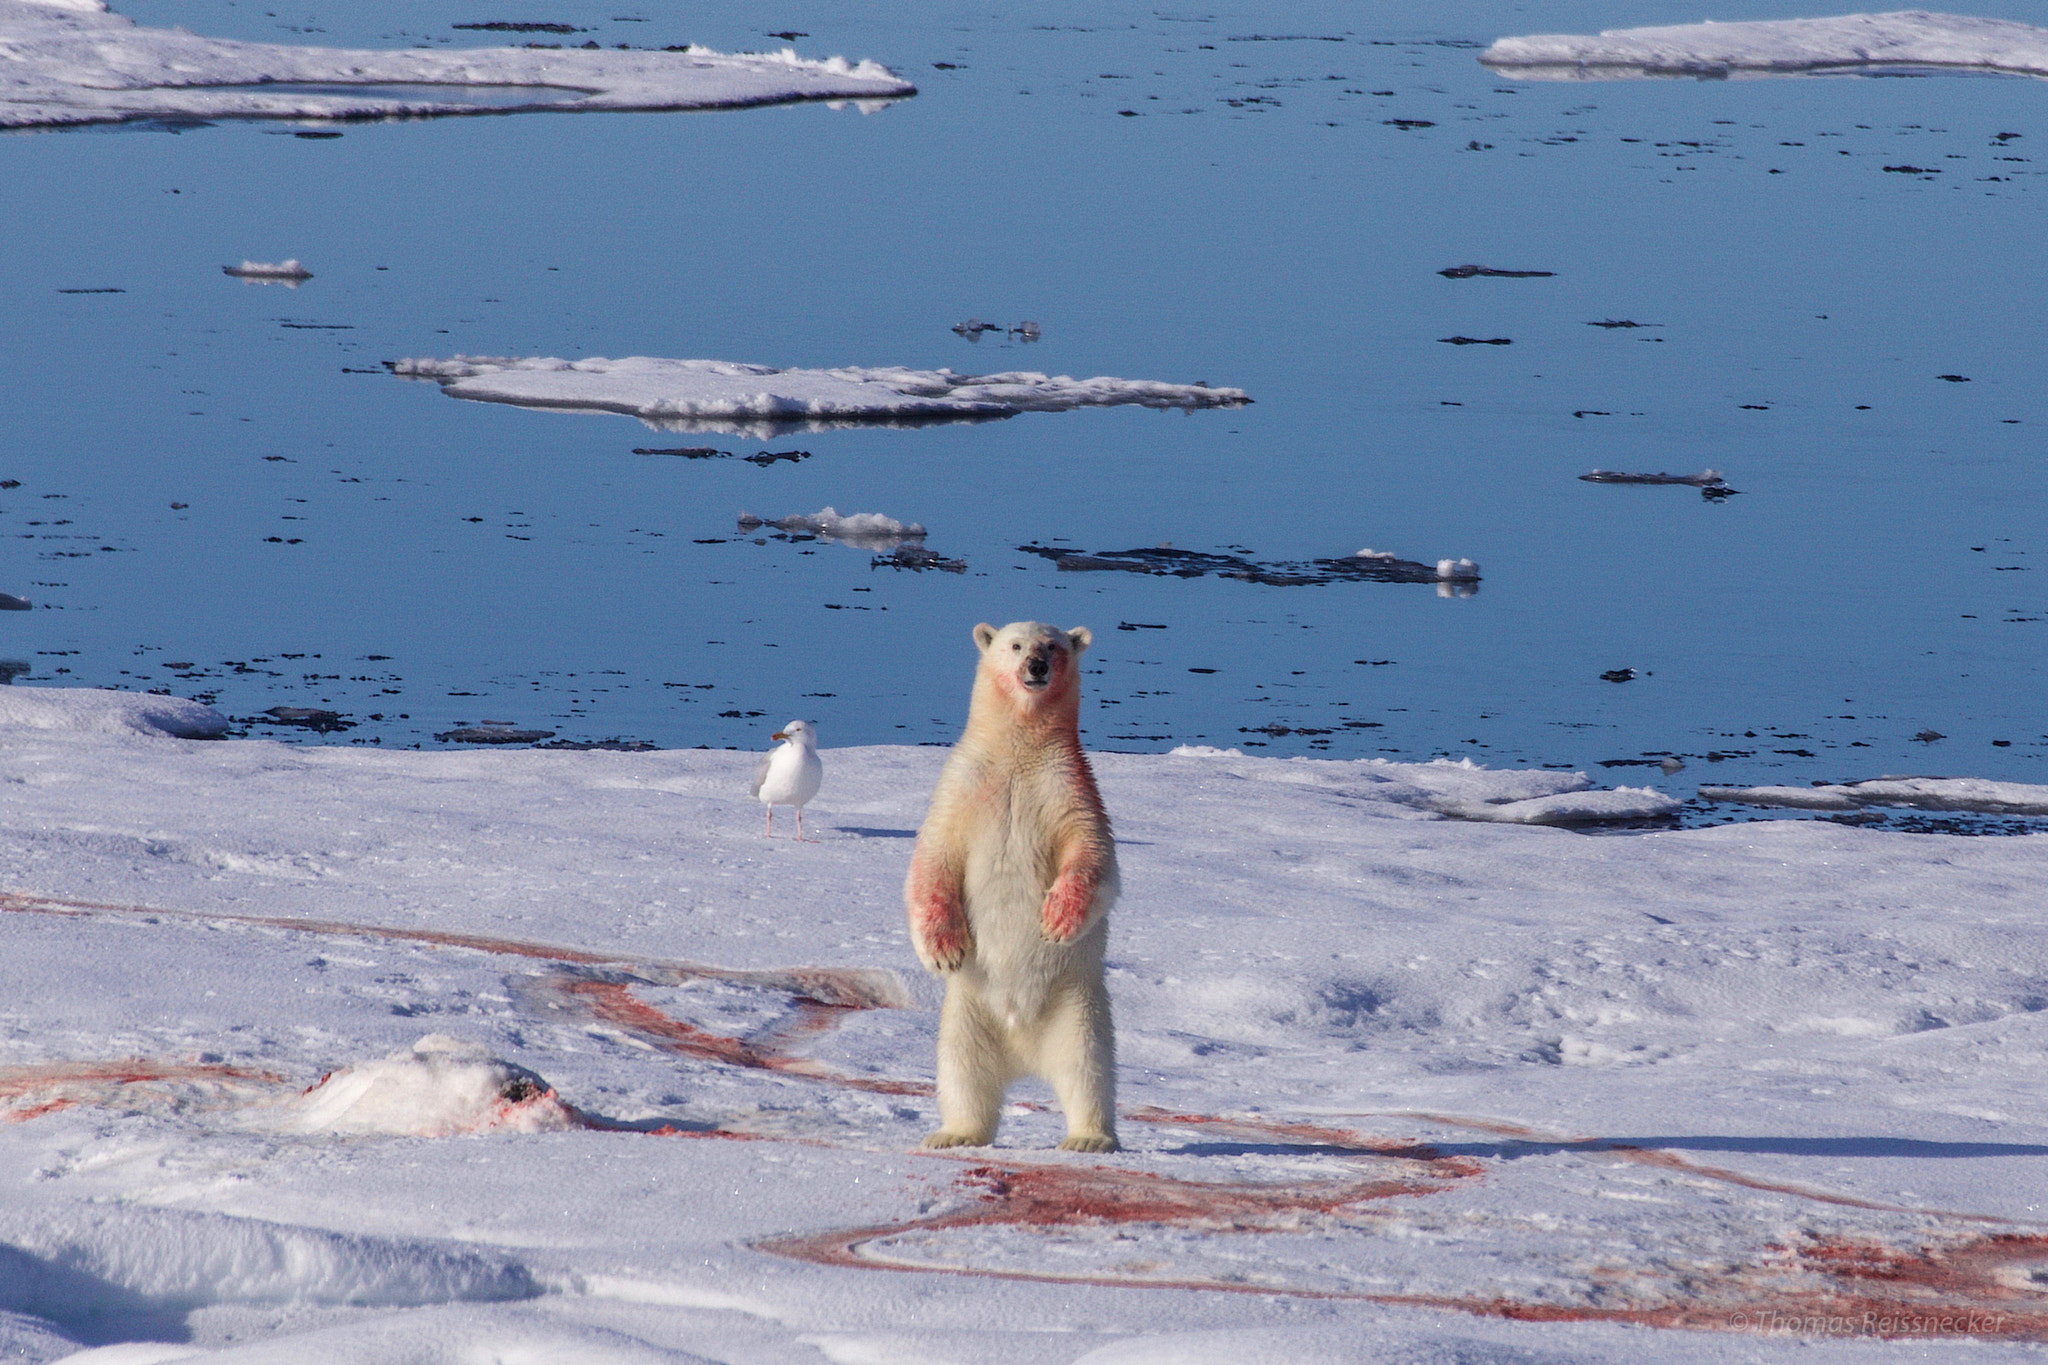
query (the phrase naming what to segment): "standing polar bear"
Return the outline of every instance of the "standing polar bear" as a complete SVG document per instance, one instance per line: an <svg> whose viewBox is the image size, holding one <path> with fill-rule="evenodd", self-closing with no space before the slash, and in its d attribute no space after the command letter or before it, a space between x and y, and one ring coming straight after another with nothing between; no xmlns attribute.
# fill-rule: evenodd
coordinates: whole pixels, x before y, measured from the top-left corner
<svg viewBox="0 0 2048 1365"><path fill-rule="evenodd" d="M923 1141L925 1146L985 1145L995 1137L1004 1091L1017 1077L1034 1074L1052 1084L1067 1120L1064 1150L1115 1151L1114 1038L1103 970L1108 912L1120 885L1111 828L1078 736L1079 658L1093 638L1085 627L1064 631L1033 621L996 628L980 623L972 633L981 653L966 727L943 769L915 848L904 891L912 941L923 965L947 981L938 1037L937 1092L942 1126Z"/></svg>

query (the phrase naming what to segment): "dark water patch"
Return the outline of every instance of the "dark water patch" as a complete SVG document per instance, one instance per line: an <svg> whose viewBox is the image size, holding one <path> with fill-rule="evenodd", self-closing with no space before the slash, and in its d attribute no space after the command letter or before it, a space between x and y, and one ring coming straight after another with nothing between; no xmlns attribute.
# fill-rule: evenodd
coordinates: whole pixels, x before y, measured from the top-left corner
<svg viewBox="0 0 2048 1365"><path fill-rule="evenodd" d="M1524 270L1493 268L1475 264L1465 264L1459 266L1442 269L1436 272L1443 277L1453 279L1464 279L1480 277L1509 278L1526 278L1553 277L1557 272L1545 270Z"/></svg>
<svg viewBox="0 0 2048 1365"><path fill-rule="evenodd" d="M1433 565L1372 553L1304 561L1258 561L1237 555L1179 549L1168 546L1086 553L1031 542L1016 549L1049 560L1062 572L1119 572L1186 578L1213 576L1274 586L1306 586L1349 581L1477 584L1477 569L1467 561L1456 562L1470 571L1468 575L1448 561Z"/></svg>
<svg viewBox="0 0 2048 1365"><path fill-rule="evenodd" d="M476 726L462 726L435 734L434 738L439 742L490 745L536 744L554 738L556 731L515 728L508 723L486 722Z"/></svg>
<svg viewBox="0 0 2048 1365"><path fill-rule="evenodd" d="M588 30L569 24L557 22L494 21L455 23L450 25L451 29L494 32L569 34Z"/></svg>
<svg viewBox="0 0 2048 1365"><path fill-rule="evenodd" d="M967 563L964 559L948 558L915 544L904 544L884 554L876 554L869 564L871 568L889 567L893 569L919 571L932 570L963 575L967 570Z"/></svg>
<svg viewBox="0 0 2048 1365"><path fill-rule="evenodd" d="M1512 338L1478 338L1460 335L1438 338L1440 342L1458 346L1481 345L1506 346L1512 344Z"/></svg>
<svg viewBox="0 0 2048 1365"><path fill-rule="evenodd" d="M355 728L357 722L345 718L339 713L331 710L291 705L282 705L267 709L262 715L269 717L268 723L260 717L236 721L241 724L273 724L297 727L323 734L335 733Z"/></svg>

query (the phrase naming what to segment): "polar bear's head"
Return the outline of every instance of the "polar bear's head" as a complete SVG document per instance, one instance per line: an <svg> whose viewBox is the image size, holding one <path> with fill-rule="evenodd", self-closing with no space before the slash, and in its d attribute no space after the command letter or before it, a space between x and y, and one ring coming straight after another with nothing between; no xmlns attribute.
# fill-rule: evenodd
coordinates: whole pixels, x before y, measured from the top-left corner
<svg viewBox="0 0 2048 1365"><path fill-rule="evenodd" d="M1092 634L1085 626L1063 631L1040 622L1014 622L999 629L982 622L974 628L973 637L981 653L980 675L994 683L1000 693L1013 704L1028 710L1078 696L1078 658L1092 642Z"/></svg>

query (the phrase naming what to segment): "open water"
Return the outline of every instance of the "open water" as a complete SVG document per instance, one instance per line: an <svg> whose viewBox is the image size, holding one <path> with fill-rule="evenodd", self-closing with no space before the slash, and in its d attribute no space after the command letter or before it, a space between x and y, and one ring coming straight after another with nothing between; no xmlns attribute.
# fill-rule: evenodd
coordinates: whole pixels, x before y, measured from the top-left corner
<svg viewBox="0 0 2048 1365"><path fill-rule="evenodd" d="M125 13L220 36L347 46L507 42L452 25L494 20L569 22L604 44L777 48L882 60L922 92L873 114L808 105L702 115L494 116L320 127L267 124L0 137L8 249L0 258L0 478L0 587L36 604L0 618L0 655L31 665L20 682L166 689L211 700L257 736L431 747L452 728L497 720L571 740L752 747L794 715L815 720L827 745L950 741L963 717L977 620L1091 626L1089 743L1140 752L1199 742L1265 752L1582 767L1689 796L1697 783L1798 783L1910 771L2048 781L2048 467L2043 464L2048 84L1962 76L1554 83L1503 80L1474 59L1498 35L1696 20L1674 4L1375 6L1293 3L1171 10L1119 3L987 9L855 5L393 4L276 8L217 0L146 0ZM915 429L679 440L624 417L554 414L452 400L381 362L453 354L706 357L781 365L1012 368L1242 386L1256 403L1225 412L1087 411ZM1027 543L1100 551L1161 545L1291 562L1373 548L1420 561L1469 556L1485 576L1469 598L1402 583L1277 586L1220 578L1060 572ZM875 569L863 550L734 529L739 512L775 518L830 507L917 521L966 574ZM1723 473L1736 495L1580 481L1593 469ZM316 273L296 291L226 278L222 264L294 257ZM351 726L322 734L274 723L272 706L333 709ZM968 317L1041 325L1038 343L952 332ZM729 460L634 454L695 443L733 451ZM1445 278L1464 263L1550 276ZM1752 3L1716 18L1795 17ZM2041 21L2028 5L1975 11Z"/></svg>

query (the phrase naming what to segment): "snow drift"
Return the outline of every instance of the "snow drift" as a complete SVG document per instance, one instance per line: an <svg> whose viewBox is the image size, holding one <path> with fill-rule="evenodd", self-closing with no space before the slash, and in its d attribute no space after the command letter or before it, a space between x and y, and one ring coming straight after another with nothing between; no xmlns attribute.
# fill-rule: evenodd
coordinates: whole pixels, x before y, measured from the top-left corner
<svg viewBox="0 0 2048 1365"><path fill-rule="evenodd" d="M524 48L356 50L211 39L180 30L141 27L95 0L0 0L0 127L53 126L150 118L351 118L438 115L537 109L626 111L724 108L807 100L881 100L915 94L915 88L872 61L805 60L793 53L727 55L694 48L679 52Z"/></svg>
<svg viewBox="0 0 2048 1365"><path fill-rule="evenodd" d="M611 412L635 416L656 429L764 436L851 426L997 419L1029 411L1065 411L1083 407L1125 405L1188 409L1242 406L1251 401L1242 390L1108 377L1082 379L1031 372L963 376L949 369L917 370L901 367L785 368L721 361L636 357L571 361L550 357L456 356L448 359L408 358L386 363L394 375L436 381L452 397L571 412Z"/></svg>
<svg viewBox="0 0 2048 1365"><path fill-rule="evenodd" d="M1608 79L1653 76L1711 78L1774 76L1908 67L1974 69L2048 77L2048 30L2012 21L1918 11L1898 11L1791 20L1695 24L1610 30L1594 35L1540 35L1500 38L1478 60L1501 74L1536 79Z"/></svg>
<svg viewBox="0 0 2048 1365"><path fill-rule="evenodd" d="M227 730L228 719L202 703L170 696L86 688L16 687L0 688L0 725L45 730L69 730L108 734L147 735L209 740L220 736Z"/></svg>

